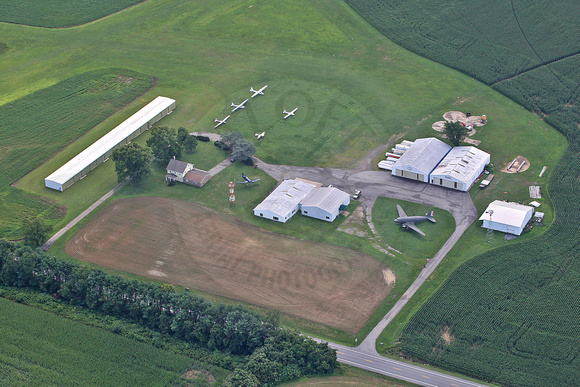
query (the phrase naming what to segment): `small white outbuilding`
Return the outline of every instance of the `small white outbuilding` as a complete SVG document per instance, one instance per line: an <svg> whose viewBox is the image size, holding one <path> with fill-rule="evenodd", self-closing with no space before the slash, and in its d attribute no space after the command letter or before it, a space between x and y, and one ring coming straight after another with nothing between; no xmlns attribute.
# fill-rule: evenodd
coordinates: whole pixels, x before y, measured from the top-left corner
<svg viewBox="0 0 580 387"><path fill-rule="evenodd" d="M472 146L459 146L453 148L443 159L430 174L430 184L437 185L462 191L468 191L475 181L483 171L486 165L490 163L490 154Z"/></svg>
<svg viewBox="0 0 580 387"><path fill-rule="evenodd" d="M303 215L331 222L339 215L341 207L345 208L350 202L350 196L349 194L334 187L323 187L312 190L301 202L300 208Z"/></svg>
<svg viewBox="0 0 580 387"><path fill-rule="evenodd" d="M483 221L482 227L498 231L516 235L520 235L531 218L534 211L533 207L516 203L497 200L490 203L485 211L479 219Z"/></svg>
<svg viewBox="0 0 580 387"><path fill-rule="evenodd" d="M439 163L448 153L451 149L451 146L433 137L415 140L399 159L392 165L391 170L393 175L429 183L429 178L431 173Z"/></svg>

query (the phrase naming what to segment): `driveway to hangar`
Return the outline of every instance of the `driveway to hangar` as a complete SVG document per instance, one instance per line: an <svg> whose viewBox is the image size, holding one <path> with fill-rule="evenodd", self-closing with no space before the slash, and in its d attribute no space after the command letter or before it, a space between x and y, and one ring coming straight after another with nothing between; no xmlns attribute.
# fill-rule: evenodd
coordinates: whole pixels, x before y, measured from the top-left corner
<svg viewBox="0 0 580 387"><path fill-rule="evenodd" d="M258 159L258 167L279 181L283 179L299 177L328 185L332 185L346 192L353 193L356 188L362 191L361 200L366 209L367 219L371 219L372 209L377 197L381 196L414 202L443 209L451 213L455 219L456 225L455 230L439 251L428 262L420 274L400 299L356 349L360 353L376 356L380 356L376 350L376 341L381 333L419 288L428 278L465 231L477 217L477 211L469 193L454 190L416 181L395 177L389 172L294 166L268 164ZM338 346L332 342L331 347Z"/></svg>

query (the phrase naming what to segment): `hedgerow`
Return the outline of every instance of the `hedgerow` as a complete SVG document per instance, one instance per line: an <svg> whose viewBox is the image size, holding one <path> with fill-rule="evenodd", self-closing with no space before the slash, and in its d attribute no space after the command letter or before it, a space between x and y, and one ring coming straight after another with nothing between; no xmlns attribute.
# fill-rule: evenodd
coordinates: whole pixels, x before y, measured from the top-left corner
<svg viewBox="0 0 580 387"><path fill-rule="evenodd" d="M197 297L172 291L163 286L126 279L70 262L55 259L38 250L34 251L27 247L23 247L0 241L0 286L34 289L49 294L65 303L82 307L104 314L127 319L164 334L213 350L226 351L233 354L250 356L247 368L251 373L260 373L266 362L275 363L277 368L266 375L256 376L263 385L279 383L306 375L331 374L337 366L336 353L325 344L319 344L290 330L279 328L275 319L265 319L241 306L214 304ZM257 361L256 356L263 360Z"/></svg>

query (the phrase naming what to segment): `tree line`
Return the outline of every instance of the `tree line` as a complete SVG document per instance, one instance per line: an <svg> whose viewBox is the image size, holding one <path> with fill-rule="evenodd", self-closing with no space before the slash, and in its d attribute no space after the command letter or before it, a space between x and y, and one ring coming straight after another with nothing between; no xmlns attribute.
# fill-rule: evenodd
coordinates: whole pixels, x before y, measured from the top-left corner
<svg viewBox="0 0 580 387"><path fill-rule="evenodd" d="M56 259L37 249L0 241L0 286L29 288L49 294L63 302L105 314L128 319L160 332L206 348L249 357L247 363L233 371L226 384L233 386L252 386L273 385L307 375L322 375L332 373L338 365L335 351L326 344L320 344L293 331L278 326L278 320L274 313L265 318L243 307L211 303L201 298L173 290L168 287L124 278L72 262Z"/></svg>

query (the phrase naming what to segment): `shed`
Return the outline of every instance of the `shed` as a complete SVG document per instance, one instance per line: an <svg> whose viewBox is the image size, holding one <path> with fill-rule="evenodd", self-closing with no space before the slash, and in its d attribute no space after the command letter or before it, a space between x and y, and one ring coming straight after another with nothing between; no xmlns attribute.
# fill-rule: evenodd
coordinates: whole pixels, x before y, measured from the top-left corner
<svg viewBox="0 0 580 387"><path fill-rule="evenodd" d="M99 165L109 159L115 148L126 144L143 132L149 129L158 121L166 115L171 113L175 107L175 100L165 97L159 96L112 130L99 139L47 177L45 179L45 186L56 190L63 191L82 178Z"/></svg>
<svg viewBox="0 0 580 387"><path fill-rule="evenodd" d="M451 146L433 137L429 138L417 139L392 166L392 173L393 175L423 182L429 182L430 174L451 149Z"/></svg>
<svg viewBox="0 0 580 387"><path fill-rule="evenodd" d="M430 174L430 183L432 184L454 189L461 191L468 191L483 171L486 165L490 163L490 154L472 146L459 146L452 148L449 152Z"/></svg>
<svg viewBox="0 0 580 387"><path fill-rule="evenodd" d="M350 196L349 194L334 187L322 187L313 190L300 202L301 214L311 217L331 222L338 216L341 207L346 206L350 203Z"/></svg>
<svg viewBox="0 0 580 387"><path fill-rule="evenodd" d="M302 199L315 188L313 185L297 180L289 179L284 181L277 187L259 204L254 209L254 215L265 218L284 223L288 220L299 210L299 206Z"/></svg>
<svg viewBox="0 0 580 387"><path fill-rule="evenodd" d="M186 173L183 180L184 184L192 185L197 187L201 187L207 183L211 179L211 175L208 172L194 168Z"/></svg>
<svg viewBox="0 0 580 387"><path fill-rule="evenodd" d="M520 235L531 218L534 211L533 207L516 203L496 200L490 203L485 211L479 219L483 221L482 227L516 235Z"/></svg>

